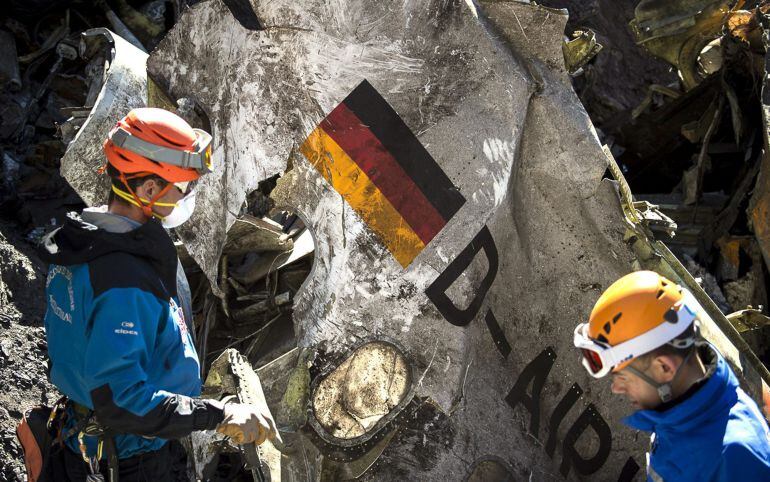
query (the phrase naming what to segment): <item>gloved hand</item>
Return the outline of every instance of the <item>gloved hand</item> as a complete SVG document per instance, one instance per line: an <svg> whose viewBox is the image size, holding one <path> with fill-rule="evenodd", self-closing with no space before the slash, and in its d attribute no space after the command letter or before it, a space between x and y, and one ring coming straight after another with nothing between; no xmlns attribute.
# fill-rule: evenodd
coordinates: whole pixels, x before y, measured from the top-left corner
<svg viewBox="0 0 770 482"><path fill-rule="evenodd" d="M265 414L260 412L257 406L248 404L236 403L226 403L224 406L224 419L216 428L217 431L229 437L237 444L246 444L251 443L262 444L268 438L281 440L279 436L273 419L269 412Z"/></svg>

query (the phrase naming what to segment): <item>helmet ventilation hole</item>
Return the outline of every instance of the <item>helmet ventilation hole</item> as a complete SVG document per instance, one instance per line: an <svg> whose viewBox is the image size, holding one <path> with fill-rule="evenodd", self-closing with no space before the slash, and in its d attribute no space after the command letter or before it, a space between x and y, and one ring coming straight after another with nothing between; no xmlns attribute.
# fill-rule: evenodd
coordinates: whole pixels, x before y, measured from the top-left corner
<svg viewBox="0 0 770 482"><path fill-rule="evenodd" d="M154 132L154 134L163 140L174 146L181 147L185 147L185 144L173 140L166 136L165 136L158 132Z"/></svg>
<svg viewBox="0 0 770 482"><path fill-rule="evenodd" d="M607 333L609 336L611 329L611 324L612 323L609 322L605 323L604 328L603 326L605 333Z"/></svg>
<svg viewBox="0 0 770 482"><path fill-rule="evenodd" d="M659 290L656 297L657 299L661 299L665 294L664 290L660 289L662 290Z"/></svg>
<svg viewBox="0 0 770 482"><path fill-rule="evenodd" d="M621 312L617 314L613 317L612 323L614 324L618 322L617 321L621 318L622 314L622 312Z"/></svg>
<svg viewBox="0 0 770 482"><path fill-rule="evenodd" d="M664 320L668 322L673 324L678 322L678 314L676 310L672 308L672 309L667 310L664 315Z"/></svg>

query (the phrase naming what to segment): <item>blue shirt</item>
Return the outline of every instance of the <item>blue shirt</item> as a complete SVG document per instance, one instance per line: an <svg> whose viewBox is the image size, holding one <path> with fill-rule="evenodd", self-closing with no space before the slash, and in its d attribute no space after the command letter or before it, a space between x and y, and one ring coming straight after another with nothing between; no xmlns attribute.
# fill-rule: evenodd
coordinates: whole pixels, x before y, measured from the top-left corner
<svg viewBox="0 0 770 482"><path fill-rule="evenodd" d="M655 482L694 481L770 481L770 431L767 423L755 403L739 386L738 380L725 360L713 347L709 346L716 358L713 374L689 397L664 410L641 410L624 419L624 423L633 428L654 433L648 460L648 480Z"/></svg>

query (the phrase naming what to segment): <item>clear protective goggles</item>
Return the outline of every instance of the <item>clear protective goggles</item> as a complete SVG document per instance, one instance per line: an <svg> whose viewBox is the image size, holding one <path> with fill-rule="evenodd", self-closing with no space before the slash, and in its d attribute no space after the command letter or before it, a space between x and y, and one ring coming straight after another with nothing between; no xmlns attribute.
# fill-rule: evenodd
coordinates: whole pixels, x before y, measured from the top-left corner
<svg viewBox="0 0 770 482"><path fill-rule="evenodd" d="M193 129L197 138L193 151L179 150L153 144L133 135L121 127L116 127L109 135L112 142L118 147L158 162L196 170L201 174L211 173L211 148L212 136L201 129Z"/></svg>
<svg viewBox="0 0 770 482"><path fill-rule="evenodd" d="M684 300L676 304L671 310L675 316L669 316L673 321L664 321L654 328L636 337L614 346L594 340L588 336L589 323L581 323L574 329L574 345L581 350L583 365L591 376L595 378L601 378L607 375L618 365L649 352L670 342L680 335L696 321L697 317L696 303L691 294L686 293Z"/></svg>

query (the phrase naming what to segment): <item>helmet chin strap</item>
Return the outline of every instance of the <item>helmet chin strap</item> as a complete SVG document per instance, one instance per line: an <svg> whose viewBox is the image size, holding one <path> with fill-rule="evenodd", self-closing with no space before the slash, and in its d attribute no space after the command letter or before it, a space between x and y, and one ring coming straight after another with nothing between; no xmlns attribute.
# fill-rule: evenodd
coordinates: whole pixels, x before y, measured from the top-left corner
<svg viewBox="0 0 770 482"><path fill-rule="evenodd" d="M173 183L169 183L163 188L147 203L143 202L142 200L128 184L128 179L140 176L134 176L127 178L123 172L120 173L120 179L123 184L131 195L131 197L126 196L125 193L118 189L113 184L112 189L117 195L140 208L145 216L148 218L155 217L161 219L163 218L152 210L152 206L156 204L161 205L169 205L166 203L157 203L157 201L169 191L173 187Z"/></svg>
<svg viewBox="0 0 770 482"><path fill-rule="evenodd" d="M691 350L686 356L683 361L679 366L670 382L664 383L659 383L641 371L629 365L625 368L637 376L656 389L661 400L664 403L671 401L673 397L672 390L672 385L680 374L684 365L688 362L695 350Z"/></svg>

